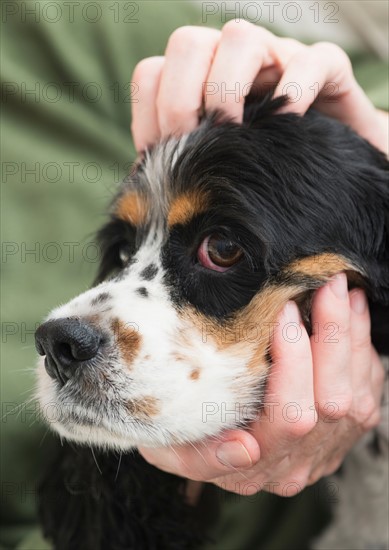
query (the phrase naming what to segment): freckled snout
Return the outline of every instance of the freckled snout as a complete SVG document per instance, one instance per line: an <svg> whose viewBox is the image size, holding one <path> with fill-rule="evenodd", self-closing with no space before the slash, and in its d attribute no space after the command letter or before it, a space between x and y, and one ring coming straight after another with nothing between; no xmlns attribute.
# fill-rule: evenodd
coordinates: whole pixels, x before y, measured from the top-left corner
<svg viewBox="0 0 389 550"><path fill-rule="evenodd" d="M65 385L66 383L85 362L89 361L96 357L103 341L103 335L99 330L86 322L77 318L64 318L43 323L37 330L35 334L36 348L39 354L45 357L45 368L50 377L57 380L61 385Z"/></svg>

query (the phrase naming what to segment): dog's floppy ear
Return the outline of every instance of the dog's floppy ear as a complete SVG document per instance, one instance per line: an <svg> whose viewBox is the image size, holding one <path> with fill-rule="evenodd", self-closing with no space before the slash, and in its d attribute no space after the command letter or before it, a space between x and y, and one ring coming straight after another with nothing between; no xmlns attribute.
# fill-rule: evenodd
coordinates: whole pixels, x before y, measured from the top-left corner
<svg viewBox="0 0 389 550"><path fill-rule="evenodd" d="M368 226L366 230L371 241L370 253L359 259L367 276L369 297L374 301L389 308L389 162L381 152L371 147L372 161L372 165L366 175L364 183L368 188L370 187L374 190L369 206L369 215L365 220L361 222Z"/></svg>

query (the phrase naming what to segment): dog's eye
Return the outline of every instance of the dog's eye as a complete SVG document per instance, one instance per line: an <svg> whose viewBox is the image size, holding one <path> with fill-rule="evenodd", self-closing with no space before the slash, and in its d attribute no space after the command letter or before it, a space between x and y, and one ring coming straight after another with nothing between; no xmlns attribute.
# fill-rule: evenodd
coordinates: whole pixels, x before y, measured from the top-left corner
<svg viewBox="0 0 389 550"><path fill-rule="evenodd" d="M219 234L212 234L205 238L198 249L197 255L199 263L204 267L216 271L222 272L226 271L241 260L243 253L242 249L233 241Z"/></svg>

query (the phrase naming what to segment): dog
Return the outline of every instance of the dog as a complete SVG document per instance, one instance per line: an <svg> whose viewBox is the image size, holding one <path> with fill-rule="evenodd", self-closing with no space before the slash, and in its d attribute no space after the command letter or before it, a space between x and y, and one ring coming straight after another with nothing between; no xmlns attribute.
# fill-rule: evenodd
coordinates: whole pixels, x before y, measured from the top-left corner
<svg viewBox="0 0 389 550"><path fill-rule="evenodd" d="M54 309L36 332L36 346L41 357L38 370L38 398L44 415L54 404L60 413L50 425L62 437L84 447L69 445L48 473L41 489L41 513L45 531L57 548L190 548L198 544L197 529L190 529L192 510L183 497L185 481L155 470L133 451L139 446L161 446L186 443L219 436L223 430L246 426L261 408L271 365L271 332L286 301L296 300L309 333L312 294L338 272L346 272L350 287L363 287L368 295L372 320L372 340L380 353L389 355L389 210L388 161L384 155L346 126L311 109L304 116L277 113L288 99L266 97L260 101L246 101L243 124L234 123L218 111L205 116L195 131L181 137L172 137L145 152L131 175L123 182L111 206L109 222L98 232L102 260L95 286L64 305ZM88 446L97 449L105 476L96 473ZM222 404L236 415L206 414ZM127 463L117 471L113 453L120 452ZM74 479L78 490L71 490Z"/></svg>

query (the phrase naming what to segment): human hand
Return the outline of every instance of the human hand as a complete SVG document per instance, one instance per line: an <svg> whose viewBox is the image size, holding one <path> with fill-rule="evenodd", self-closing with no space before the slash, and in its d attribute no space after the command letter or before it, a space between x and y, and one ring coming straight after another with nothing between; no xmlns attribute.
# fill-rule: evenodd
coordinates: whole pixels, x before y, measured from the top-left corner
<svg viewBox="0 0 389 550"><path fill-rule="evenodd" d="M272 82L275 86L274 97L287 93L291 100L282 110L303 115L313 102L317 109L349 125L359 134L384 152L388 153L388 116L374 107L354 78L352 67L349 58L341 48L332 43L320 42L309 47L293 39L277 37L269 31L245 21L232 20L225 24L222 31L203 27L182 27L175 30L170 37L164 56L147 58L137 64L132 78L138 89L138 102L133 103L132 131L136 148L139 153L158 140L171 134L183 134L196 128L203 105L206 110L221 109L237 122L242 122L245 95L259 87L262 91Z"/></svg>
<svg viewBox="0 0 389 550"><path fill-rule="evenodd" d="M194 480L212 482L227 490L246 495L265 490L284 496L292 496L319 479L336 471L348 451L361 436L378 424L380 417L380 402L385 372L370 339L370 319L366 297L362 289L355 289L348 293L346 275L340 274L316 292L312 309L313 335L309 338L300 318L296 304L289 301L279 318L279 325L275 331L272 349L273 363L262 413L248 430L234 430L224 433L219 440L210 439L197 444L155 449L143 448L139 450L147 461L163 470ZM289 323L297 323L300 338L283 339L283 327Z"/></svg>

